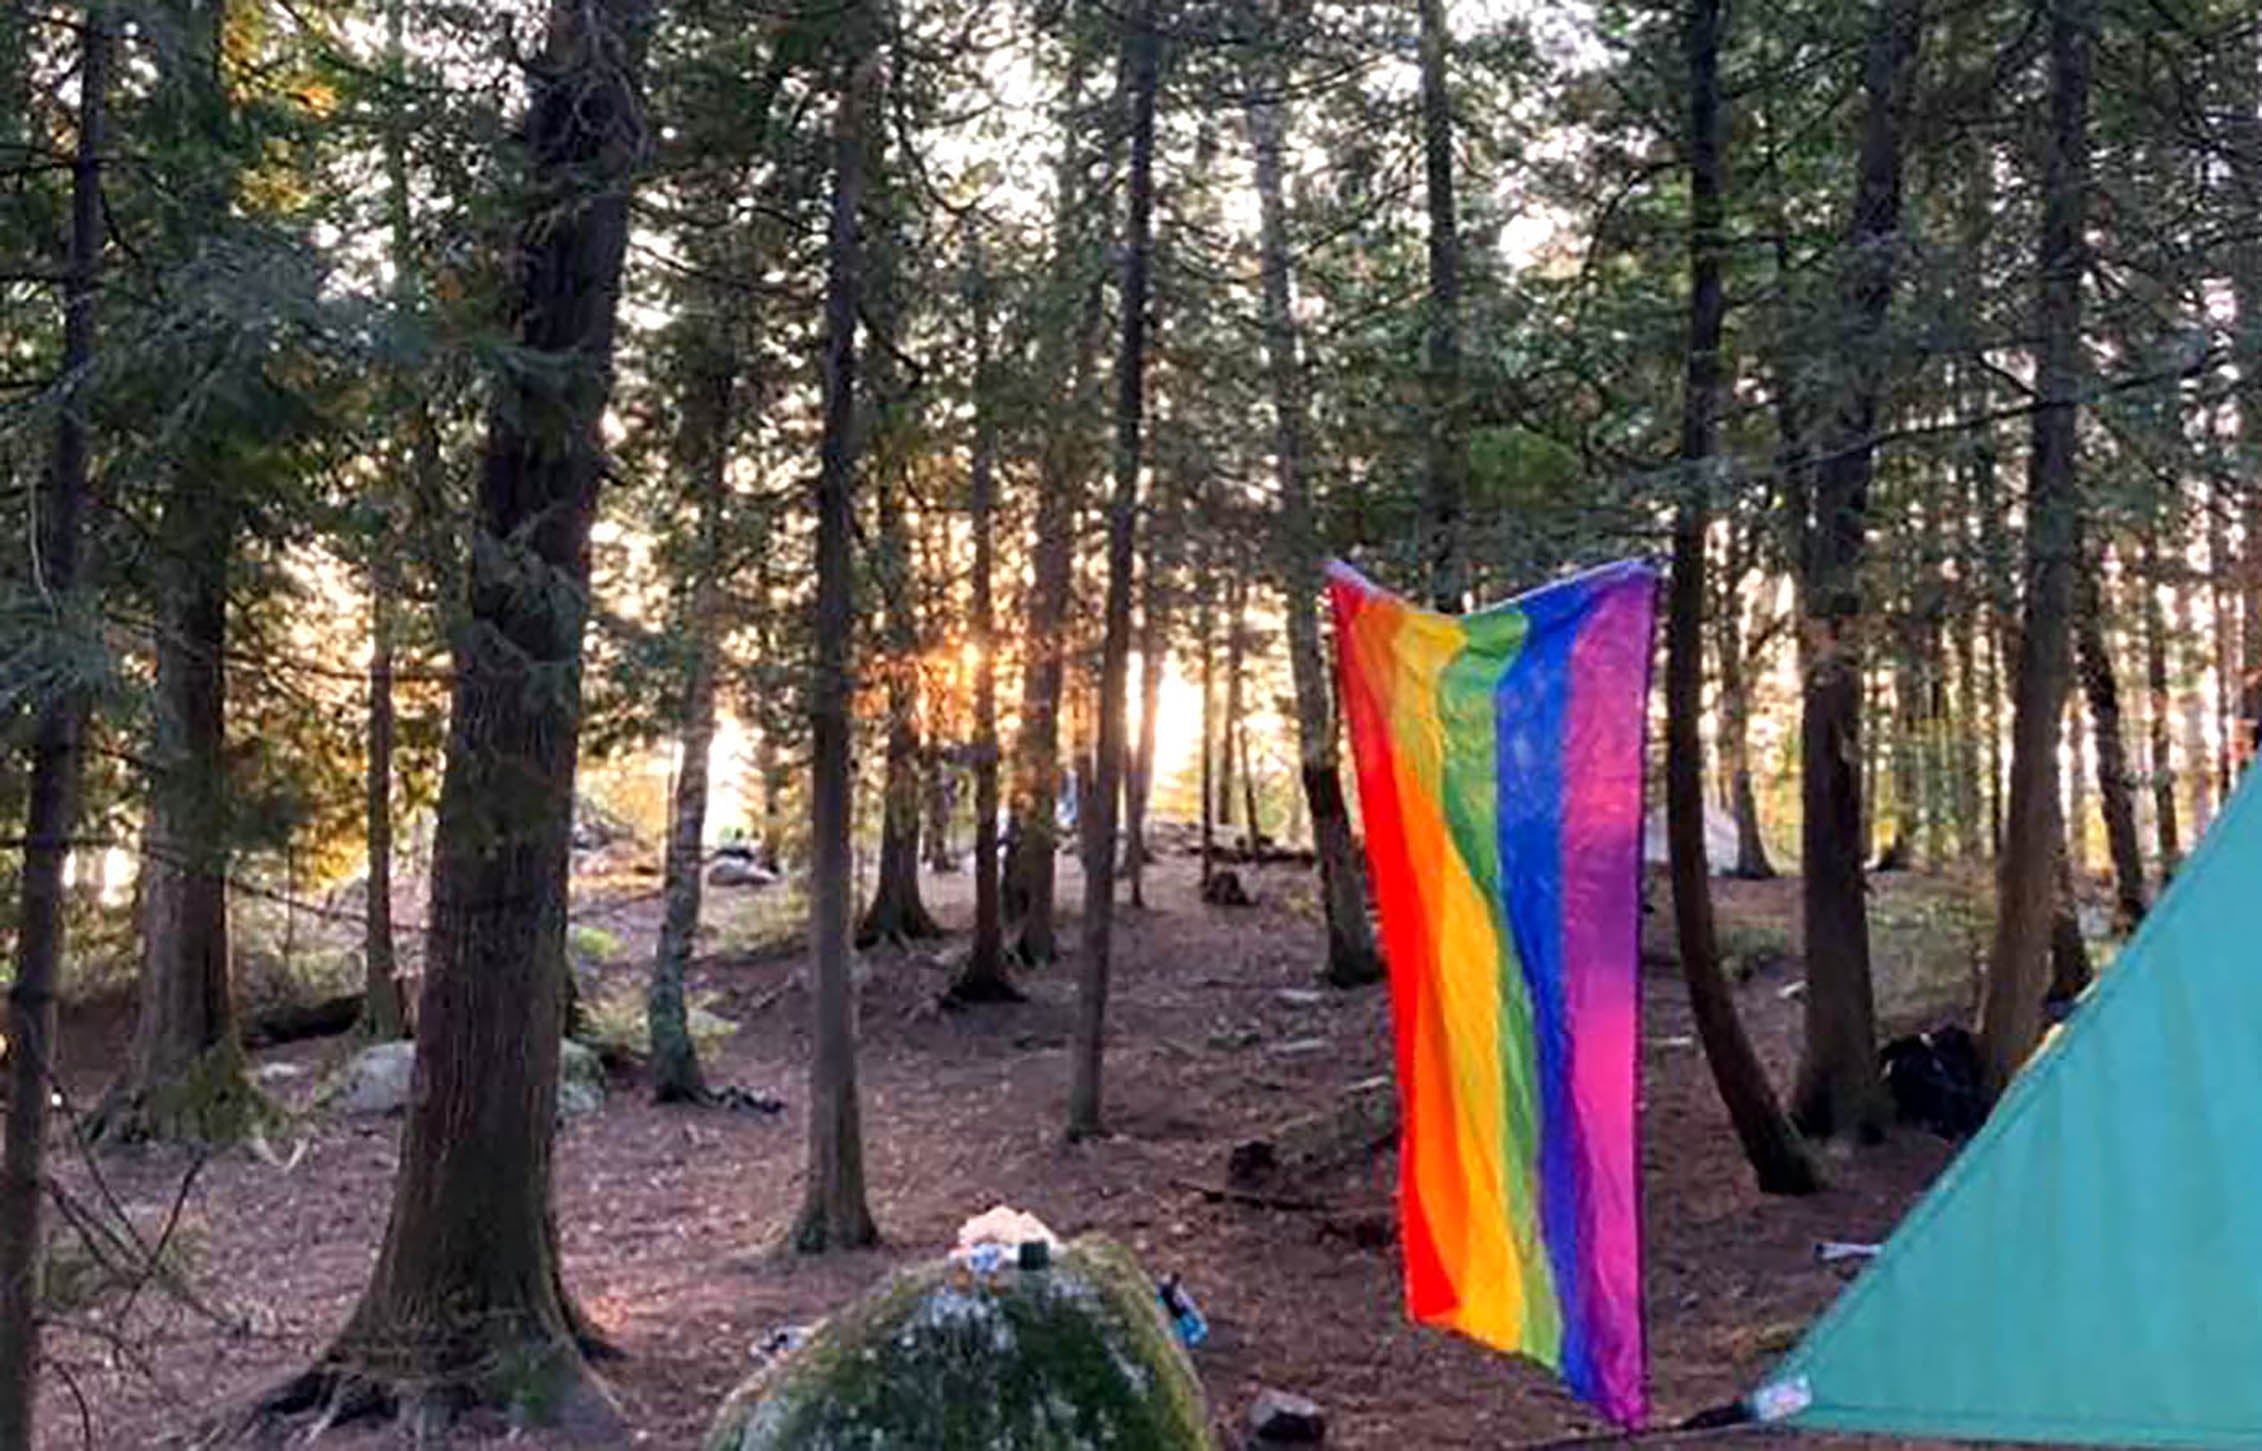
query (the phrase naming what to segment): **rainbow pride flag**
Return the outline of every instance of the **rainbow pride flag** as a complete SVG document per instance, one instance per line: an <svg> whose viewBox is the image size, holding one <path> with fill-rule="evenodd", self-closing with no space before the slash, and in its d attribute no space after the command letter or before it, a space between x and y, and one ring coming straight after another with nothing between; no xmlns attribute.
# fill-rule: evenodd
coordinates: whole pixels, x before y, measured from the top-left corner
<svg viewBox="0 0 2262 1451"><path fill-rule="evenodd" d="M1401 1211L1410 1315L1540 1361L1615 1422L1636 1427L1646 1416L1635 1096L1644 729L1656 571L1629 561L1598 569L1480 612L1454 618L1412 606L1338 562L1329 567L1343 698L1390 975L1402 1120Z"/></svg>

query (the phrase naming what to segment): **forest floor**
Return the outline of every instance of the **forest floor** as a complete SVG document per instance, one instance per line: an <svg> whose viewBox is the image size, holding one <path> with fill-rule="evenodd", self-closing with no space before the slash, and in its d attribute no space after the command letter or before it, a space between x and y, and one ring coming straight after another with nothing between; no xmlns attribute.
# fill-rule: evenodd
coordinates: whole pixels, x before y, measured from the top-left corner
<svg viewBox="0 0 2262 1451"><path fill-rule="evenodd" d="M1236 1427L1258 1387L1293 1389L1322 1403L1341 1451L1495 1448L1600 1428L1539 1369L1404 1320L1391 1210L1395 1156L1382 1150L1329 1179L1286 1187L1314 1208L1271 1208L1214 1197L1230 1148L1390 1070L1385 992L1314 993L1317 906L1309 874L1286 865L1242 869L1260 902L1243 910L1200 905L1193 861L1170 855L1149 872L1149 910L1120 910L1106 1077L1110 1138L1071 1146L1062 1139L1074 986L1068 965L1026 975L1027 1003L950 1012L936 1006L971 911L965 875L930 878L929 899L953 935L929 947L872 953L860 1010L868 1182L887 1249L812 1260L779 1253L803 1166L807 1004L797 950L735 946L759 888L710 891L717 946L695 965L693 991L741 1027L711 1054L710 1079L782 1096L781 1115L653 1107L631 1069L616 1075L604 1110L561 1128L555 1165L566 1282L625 1357L603 1368L641 1447L695 1448L712 1412L774 1329L817 1319L902 1261L939 1254L964 1218L1002 1202L1033 1212L1064 1235L1101 1230L1131 1245L1155 1274L1179 1274L1213 1327L1194 1356L1221 1424ZM400 1124L309 1112L262 1157L239 1150L203 1162L181 1196L188 1160L177 1150L107 1155L97 1166L105 1191L144 1225L160 1225L180 1199L173 1253L206 1312L156 1288L67 1317L43 1394L43 1449L157 1447L305 1365L341 1323L369 1273L383 1228ZM1677 969L1651 952L1644 968L1647 1294L1657 1415L1665 1423L1748 1390L1849 1275L1816 1259L1818 1240L1878 1240L1952 1153L1916 1130L1828 1165L1833 1187L1804 1201L1764 1199L1752 1188L1695 1042ZM1780 1081L1788 1077L1798 1035L1796 881L1718 884L1746 1022ZM1957 884L1897 874L1876 880L1888 1006L1896 1004L1895 940L1951 987L1965 970ZM625 990L644 970L658 915L648 875L578 881L576 919L617 947L600 972ZM121 1014L77 1012L66 1027L65 1072L74 1096L92 1096L126 1042ZM334 1039L265 1052L277 1094L300 1102L347 1045ZM67 1151L63 1182L92 1197L96 1166ZM1079 873L1063 858L1061 902L1079 900Z"/></svg>

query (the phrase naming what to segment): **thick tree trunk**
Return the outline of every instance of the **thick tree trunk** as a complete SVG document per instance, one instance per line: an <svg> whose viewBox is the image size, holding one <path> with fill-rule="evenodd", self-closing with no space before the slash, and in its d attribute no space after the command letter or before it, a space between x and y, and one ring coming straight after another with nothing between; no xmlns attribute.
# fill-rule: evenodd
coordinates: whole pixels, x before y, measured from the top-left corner
<svg viewBox="0 0 2262 1451"><path fill-rule="evenodd" d="M1982 1017L1982 1053L1989 1092L1998 1094L2009 1084L2039 1038L2048 965L2059 728L2067 692L2079 527L2077 479L2079 393L2082 385L2081 289L2086 253L2090 47L2094 0L2048 0L2051 70L2050 129L2039 252L2037 398L2029 463L2027 573L2030 582L2015 685L2014 746L2008 831L1999 872L1997 929Z"/></svg>
<svg viewBox="0 0 2262 1451"><path fill-rule="evenodd" d="M1443 0L1419 0L1419 48L1424 167L1428 230L1428 285L1425 324L1425 441L1424 546L1432 603L1441 611L1456 612L1464 608L1467 580L1461 531L1469 477L1468 428L1460 346L1461 242L1458 235L1448 58L1452 42Z"/></svg>
<svg viewBox="0 0 2262 1451"><path fill-rule="evenodd" d="M1099 380L1095 357L1104 320L1102 273L1087 259L1097 185L1087 179L1091 155L1081 136L1086 57L1081 45L1072 44L1062 108L1063 139L1055 177L1055 230L1051 285L1059 304L1081 309L1067 346L1051 353L1044 375L1057 389L1041 455L1025 660L1012 804L1014 835L1004 868L1002 909L1019 923L1015 952L1027 964L1049 962L1058 955L1054 901L1058 844L1056 813L1062 788L1059 731L1078 504L1088 452L1085 434Z"/></svg>
<svg viewBox="0 0 2262 1451"><path fill-rule="evenodd" d="M973 441L970 471L970 505L973 552L970 630L975 654L973 760L975 791L975 922L969 957L949 989L958 1001L1013 1001L1022 997L1007 975L1003 949L998 822L1000 803L995 654L994 541L996 438L993 377L990 356L990 288L978 241L970 247L969 300L973 339Z"/></svg>
<svg viewBox="0 0 2262 1451"><path fill-rule="evenodd" d="M1102 1068L1111 947L1118 772L1122 763L1139 477L1143 456L1144 378L1152 237L1153 161L1161 41L1154 28L1154 0L1139 0L1124 22L1124 73L1128 89L1129 171L1120 299L1122 332L1118 357L1114 481L1108 510L1106 603L1093 784L1083 825L1085 886L1076 1026L1067 1130L1072 1139L1096 1135L1103 1130Z"/></svg>
<svg viewBox="0 0 2262 1451"><path fill-rule="evenodd" d="M2105 632L2103 593L2097 577L2104 565L2101 557L2089 559L2075 574L2076 643L2079 676L2090 715L2097 784L2115 882L2115 928L2122 933L2132 931L2146 909L2145 874L2139 841L2117 679Z"/></svg>
<svg viewBox="0 0 2262 1451"><path fill-rule="evenodd" d="M67 682L40 700L32 742L7 1020L5 1143L0 1153L0 1449L31 1451L40 1364L42 1224L56 988L65 952L64 874L79 816L82 752L91 692ZM79 108L72 171L70 239L65 273L63 379L83 379L93 363L104 237L101 194L114 35L106 9L89 6L80 33ZM85 401L68 382L37 504L40 581L53 612L36 627L67 632L82 602L81 550L89 471Z"/></svg>
<svg viewBox="0 0 2262 1451"><path fill-rule="evenodd" d="M465 615L456 632L452 709L434 848L429 956L418 1020L415 1079L385 1239L369 1286L339 1339L317 1367L270 1400L270 1409L345 1416L397 1409L412 1429L482 1403L597 1425L618 1421L581 1360L594 1335L562 1287L551 1199L554 1104L566 977L565 930L591 524L604 467L602 435L634 163L644 143L637 83L648 13L639 0L562 5L552 13L542 65L532 69L526 135L531 173L516 250L513 320L520 348L553 366L522 371L489 411Z"/></svg>
<svg viewBox="0 0 2262 1451"><path fill-rule="evenodd" d="M909 461L900 442L907 432L905 387L895 360L901 341L904 284L899 263L901 236L891 221L865 253L867 313L872 334L870 393L876 403L872 471L877 477L877 591L882 603L888 721L881 838L874 892L855 933L859 948L885 940L898 943L940 936L940 928L925 908L920 883L922 776L920 639L914 594L913 540L904 518L902 493L908 486Z"/></svg>
<svg viewBox="0 0 2262 1451"><path fill-rule="evenodd" d="M704 1102L708 1092L689 1027L684 982L694 950L703 892L704 845L710 762L716 728L723 583L721 576L728 459L734 424L737 362L730 349L700 340L691 366L678 449L688 494L699 510L697 554L685 623L686 659L678 719L681 759L675 778L663 878L663 917L646 1004L653 1095L657 1102Z"/></svg>
<svg viewBox="0 0 2262 1451"><path fill-rule="evenodd" d="M1286 631L1298 722L1300 776L1311 820L1326 922L1327 954L1322 976L1331 986L1352 987L1381 980L1382 966L1366 911L1364 878L1338 768L1336 727L1318 625L1322 584L1320 551L1305 460L1307 398L1296 326L1283 178L1287 123L1285 102L1278 98L1280 75L1261 75L1247 110L1260 206L1261 302L1274 413L1274 461L1281 494L1280 525L1286 552Z"/></svg>
<svg viewBox="0 0 2262 1451"><path fill-rule="evenodd" d="M879 1238L866 1201L856 1055L850 936L853 720L850 646L855 628L851 570L852 490L855 472L856 338L862 275L859 219L871 149L877 145L884 63L867 0L857 0L843 23L840 91L834 136L835 174L828 238L823 353L823 429L816 491L818 584L813 620L816 648L810 689L813 750L811 912L813 1003L809 1164L804 1198L791 1238L804 1253L866 1246Z"/></svg>
<svg viewBox="0 0 2262 1451"><path fill-rule="evenodd" d="M221 1143L237 1140L257 1126L263 1111L237 1038L232 1001L228 904L232 833L225 729L228 579L235 527L232 511L205 479L192 479L193 461L173 484L160 527L167 583L156 650L156 728L144 851L143 946L136 1026L129 1064L96 1112L94 1133L104 1141L175 1140Z"/></svg>
<svg viewBox="0 0 2262 1451"><path fill-rule="evenodd" d="M1804 1194L1819 1188L1819 1179L1745 1034L1717 951L1705 844L1701 748L1704 535L1723 377L1721 338L1725 310L1722 185L1725 119L1719 74L1721 0L1693 0L1685 38L1690 73L1691 303L1681 442L1683 492L1676 516L1667 641L1667 800L1671 871L1679 952L1696 1022L1714 1079L1763 1193Z"/></svg>
<svg viewBox="0 0 2262 1451"><path fill-rule="evenodd" d="M167 489L156 542L162 593L156 608L154 716L141 908L142 950L139 1015L128 1067L96 1111L93 1133L104 1140L185 1139L221 1142L239 1137L257 1122L262 1104L249 1085L232 1015L227 904L232 831L226 748L226 676L228 583L241 503L215 440L191 438L166 467ZM181 145L215 148L215 161L197 178L185 179L180 211L168 230L183 249L203 245L202 231L227 211L236 174L226 158L231 100L223 93L221 60L228 19L226 3L215 3L181 15L180 55L161 77L160 101Z"/></svg>
<svg viewBox="0 0 2262 1451"><path fill-rule="evenodd" d="M1808 990L1805 996L1805 1038L1793 1116L1810 1135L1874 1140L1886 1127L1887 1105L1876 1066L1875 1017L1868 942L1860 765L1863 673L1858 643L1862 612L1859 580L1884 367L1885 330L1900 243L1901 135L1921 34L1922 0L1879 0L1867 49L1865 123L1841 299L1840 358L1848 389L1817 476L1802 609L1809 648L1802 710L1803 884Z"/></svg>

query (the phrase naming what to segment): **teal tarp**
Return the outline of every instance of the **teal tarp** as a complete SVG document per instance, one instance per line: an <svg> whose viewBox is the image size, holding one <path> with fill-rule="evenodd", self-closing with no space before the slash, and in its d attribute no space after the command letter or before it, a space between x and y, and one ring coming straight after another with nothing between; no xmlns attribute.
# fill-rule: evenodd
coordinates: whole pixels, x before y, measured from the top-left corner
<svg viewBox="0 0 2262 1451"><path fill-rule="evenodd" d="M2163 899L2061 1032L2032 1060L1987 1124L1854 1283L1749 1403L1762 1418L1810 1428L1996 1440L2178 1447L2262 1447L2262 799L2252 773Z"/></svg>

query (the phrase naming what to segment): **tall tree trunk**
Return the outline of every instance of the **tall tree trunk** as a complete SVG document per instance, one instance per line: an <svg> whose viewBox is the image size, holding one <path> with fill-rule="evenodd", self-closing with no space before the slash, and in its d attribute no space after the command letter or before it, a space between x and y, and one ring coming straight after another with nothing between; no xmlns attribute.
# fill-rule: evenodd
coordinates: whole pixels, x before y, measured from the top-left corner
<svg viewBox="0 0 2262 1451"><path fill-rule="evenodd" d="M774 871L782 869L784 862L788 778L776 731L764 725L756 737L756 771L761 787L762 811L758 850L762 862Z"/></svg>
<svg viewBox="0 0 2262 1451"><path fill-rule="evenodd" d="M852 491L856 462L856 329L862 288L861 211L871 148L877 146L884 64L869 0L857 0L843 23L841 81L834 135L834 187L828 233L823 355L823 430L816 492L818 585L813 620L816 648L810 689L813 748L811 912L813 1004L809 1165L804 1198L791 1239L805 1253L866 1246L879 1238L866 1201L856 1057L850 933L852 794Z"/></svg>
<svg viewBox="0 0 2262 1451"><path fill-rule="evenodd" d="M2222 799L2228 803L2237 782L2235 747L2239 674L2236 582L2239 566L2230 538L2226 516L2235 506L2235 492L2227 481L2216 480L2211 490L2212 496L2207 512L2210 614L2213 625L2214 701L2216 753L2215 773Z"/></svg>
<svg viewBox="0 0 2262 1451"><path fill-rule="evenodd" d="M1227 583L1226 655L1223 715L1219 723L1219 756L1215 783L1217 825L1229 831L1239 810L1236 797L1237 741L1243 722L1244 651L1247 634L1246 610L1248 589L1245 567L1236 550L1230 567L1233 571ZM1247 845L1255 846L1251 835Z"/></svg>
<svg viewBox="0 0 2262 1451"><path fill-rule="evenodd" d="M2116 886L2115 927L2121 933L2132 931L2145 912L2145 872L2141 854L2115 668L2107 642L2103 614L2103 592L2098 577L2104 566L2102 551L2075 572L2076 643L2079 673L2091 720L2098 790Z"/></svg>
<svg viewBox="0 0 2262 1451"><path fill-rule="evenodd" d="M2262 486L2262 368L2252 352L2254 338L2262 333L2262 241L2249 226L2240 230L2231 249L2230 270L2237 325L2245 351L2239 360L2235 407L2237 426L2236 458L2243 544L2236 591L2241 621L2237 683L2231 694L2237 713L2236 730L2226 735L2229 762L2243 774L2262 739ZM2235 213L2248 219L2262 213L2262 38L2250 24L2237 35L2226 114L2228 145L2224 148ZM2226 801L2235 776L2227 769L2223 778Z"/></svg>
<svg viewBox="0 0 2262 1451"><path fill-rule="evenodd" d="M874 401L872 472L877 478L877 585L882 607L888 721L881 838L874 892L857 928L856 945L934 938L942 931L924 906L920 883L921 769L921 671L912 538L904 518L902 492L909 487L909 463L902 442L907 432L906 385L895 362L902 329L901 237L891 220L865 252L866 292L872 337L869 393Z"/></svg>
<svg viewBox="0 0 2262 1451"><path fill-rule="evenodd" d="M1725 769L1727 794L1737 836L1737 857L1732 869L1735 877L1763 881L1776 876L1762 836L1752 770L1750 740L1751 690L1741 618L1741 596L1733 581L1719 593L1713 632L1718 662L1719 696L1719 746ZM1717 16L1706 19L1700 12L1692 17L1691 25L1703 23L1716 35L1720 24Z"/></svg>
<svg viewBox="0 0 2262 1451"><path fill-rule="evenodd" d="M393 841L392 779L397 717L393 683L399 587L390 518L379 515L380 536L368 541L371 630L365 781L365 840L367 861L363 940L365 974L363 1028L369 1036L383 1042L407 1035L406 1007L399 979L391 910ZM396 112L387 119L384 142L388 231L397 305L405 311L416 304L419 270L416 264L405 118ZM395 377L396 402L413 419L410 442L398 455L411 474L409 496L413 505L438 489L437 441L421 411L421 401L408 402L412 381L404 375ZM387 79L398 86L406 81L405 0L389 0L385 8Z"/></svg>
<svg viewBox="0 0 2262 1451"><path fill-rule="evenodd" d="M678 450L688 495L698 506L698 543L685 629L687 650L678 721L681 760L675 779L663 879L663 916L646 1002L653 1093L656 1102L704 1102L707 1088L689 1027L683 982L694 950L703 892L704 845L710 761L716 728L721 635L724 512L738 364L730 349L701 339L690 373Z"/></svg>
<svg viewBox="0 0 2262 1451"><path fill-rule="evenodd" d="M1705 843L1701 748L1704 540L1723 374L1721 339L1725 311L1722 181L1726 121L1719 74L1721 0L1692 0L1685 37L1690 79L1691 304L1681 440L1683 490L1676 514L1667 642L1667 798L1670 865L1679 949L1694 1015L1713 1078L1764 1193L1804 1194L1820 1187L1813 1167L1780 1105L1742 1026L1717 950Z"/></svg>
<svg viewBox="0 0 2262 1451"><path fill-rule="evenodd" d="M1983 783L1980 776L1986 755L1978 739L1980 732L1992 730L1992 704L1981 699L1981 683L1978 600L1967 589L1952 634L1955 663L1955 719L1952 726L1954 745L1946 763L1950 774L1956 857L1967 863L1982 856Z"/></svg>
<svg viewBox="0 0 2262 1451"><path fill-rule="evenodd" d="M1366 910L1364 878L1338 768L1336 727L1317 623L1322 589L1320 549L1305 462L1308 405L1296 324L1283 178L1287 123L1285 102L1279 98L1285 77L1269 67L1253 91L1247 109L1260 207L1261 302L1274 414L1274 462L1281 495L1280 525L1286 552L1286 632L1298 722L1300 774L1320 873L1327 934L1327 954L1322 976L1331 986L1348 987L1379 981L1383 970Z"/></svg>
<svg viewBox="0 0 2262 1451"><path fill-rule="evenodd" d="M2079 696L2069 691L2064 729L2072 764L2065 802L2069 862L2076 873L2086 875L2089 870L2088 852L2089 794L2090 781L2089 757L2092 738L2085 728L2083 705Z"/></svg>
<svg viewBox="0 0 2262 1451"><path fill-rule="evenodd" d="M1264 839L1259 810L1259 789L1251 752L1251 732L1245 727L1236 733L1241 754L1240 775L1244 800L1247 841L1252 852L1259 850Z"/></svg>
<svg viewBox="0 0 2262 1451"><path fill-rule="evenodd" d="M1200 759L1198 772L1199 814L1199 877L1202 899L1206 901L1215 866L1215 759L1217 728L1214 718L1215 692L1214 610L1211 591L1202 591L1198 617L1201 735Z"/></svg>
<svg viewBox="0 0 2262 1451"><path fill-rule="evenodd" d="M369 697L365 783L365 838L368 857L364 917L364 1027L369 1036L382 1042L406 1036L406 1012L397 970L391 913L393 837L392 820L392 771L395 735L393 660L397 592L393 562L382 544L372 551L370 574L372 639L368 675Z"/></svg>
<svg viewBox="0 0 2262 1451"><path fill-rule="evenodd" d="M2082 379L2082 278L2085 273L2090 52L2095 0L2049 0L2050 126L2039 252L2037 398L2029 463L2027 573L2030 583L2015 682L2014 747L2007 836L1999 872L1997 929L1982 1017L1982 1052L1988 1090L1999 1094L2016 1074L2039 1037L2048 962L2059 728L2067 692L2079 529L2077 410Z"/></svg>
<svg viewBox="0 0 2262 1451"><path fill-rule="evenodd" d="M464 618L456 632L451 716L434 848L429 953L416 1040L415 1078L385 1238L370 1284L337 1341L315 1369L270 1399L270 1409L348 1416L396 1409L412 1429L481 1404L617 1425L581 1358L595 1338L562 1286L551 1196L555 1096L566 977L565 932L591 523L605 464L602 436L635 161L644 147L638 83L649 13L639 0L608 0L553 10L541 64L532 69L525 127L530 173L516 245L512 320L520 349L550 366L520 370L489 412Z"/></svg>
<svg viewBox="0 0 2262 1451"><path fill-rule="evenodd" d="M943 745L931 735L921 755L921 785L924 819L920 839L927 870L938 875L954 874L958 869L953 837L953 798L952 763Z"/></svg>
<svg viewBox="0 0 2262 1451"><path fill-rule="evenodd" d="M235 534L233 510L188 461L171 488L160 527L167 584L156 650L156 729L144 852L143 945L137 1020L129 1064L96 1112L94 1132L101 1139L123 1142L151 1139L229 1142L252 1131L263 1108L249 1082L232 1006L228 904L232 832L226 744L226 681L228 578Z"/></svg>
<svg viewBox="0 0 2262 1451"><path fill-rule="evenodd" d="M881 838L873 896L856 930L855 943L861 948L882 941L900 942L940 936L941 930L924 905L920 887L920 750L916 718L917 662L914 654L895 648L888 666L889 727L886 753ZM893 512L883 506L883 520Z"/></svg>
<svg viewBox="0 0 2262 1451"><path fill-rule="evenodd" d="M1067 346L1049 355L1044 377L1056 381L1055 416L1047 429L1041 456L1021 709L1012 810L1015 832L1003 872L1003 910L1020 922L1015 954L1030 964L1053 961L1058 952L1054 905L1058 843L1056 816L1061 790L1059 727L1074 563L1077 505L1088 451L1084 435L1099 381L1096 354L1104 319L1103 274L1088 263L1087 210L1101 194L1088 177L1092 158L1081 136L1086 119L1081 114L1087 58L1082 45L1072 41L1062 107L1063 138L1055 176L1055 232L1050 284L1061 305L1080 309L1074 330L1064 339L1056 328L1046 335Z"/></svg>
<svg viewBox="0 0 2262 1451"><path fill-rule="evenodd" d="M2191 836L2194 843L2205 835L2213 816L2212 771L2206 736L2206 663L2210 656L2195 620L2194 587L2188 566L2175 569L2173 586L2174 638L2180 645L2175 691L2182 741L2183 760L2190 784Z"/></svg>
<svg viewBox="0 0 2262 1451"><path fill-rule="evenodd" d="M1068 1113L1069 1136L1088 1137L1102 1132L1102 1058L1110 968L1118 772L1122 763L1139 475L1143 456L1144 379L1152 231L1152 184L1161 42L1154 28L1154 0L1139 0L1124 22L1124 73L1128 88L1129 172L1120 302L1122 331L1116 370L1117 393L1114 480L1108 511L1106 603L1093 784L1083 830L1085 886L1076 1029Z"/></svg>
<svg viewBox="0 0 2262 1451"><path fill-rule="evenodd" d="M1000 808L998 734L996 700L994 573L995 470L997 447L991 354L990 287L978 240L970 246L968 287L973 341L973 441L970 474L970 507L974 554L971 584L971 639L975 651L973 767L975 786L975 924L969 957L952 984L950 996L960 1001L1012 1001L1022 997L1007 975L1003 949L998 821Z"/></svg>
<svg viewBox="0 0 2262 1451"><path fill-rule="evenodd" d="M1145 907L1144 868L1152 858L1146 846L1146 825L1157 745L1157 714L1167 652L1166 586L1158 579L1158 548L1150 536L1142 583L1140 636L1141 668L1141 717L1136 746L1127 774L1124 802L1126 821L1122 851L1133 906Z"/></svg>
<svg viewBox="0 0 2262 1451"><path fill-rule="evenodd" d="M1452 111L1447 72L1451 38L1443 0L1419 0L1419 53L1424 166L1428 228L1428 285L1425 324L1425 443L1424 548L1432 600L1438 609L1454 613L1464 608L1467 579L1461 530L1469 477L1468 428L1460 346L1461 242L1458 232L1455 193Z"/></svg>
<svg viewBox="0 0 2262 1451"><path fill-rule="evenodd" d="M1809 649L1802 711L1803 893L1807 965L1804 1049L1795 1099L1794 1118L1811 1135L1875 1139L1884 1130L1888 1106L1878 1077L1863 862L1863 812L1859 776L1863 674L1858 644L1862 610L1859 582L1884 367L1885 330L1900 243L1901 133L1921 37L1922 0L1878 0L1865 67L1866 113L1847 258L1841 284L1840 356L1848 388L1817 477L1802 608Z"/></svg>
<svg viewBox="0 0 2262 1451"><path fill-rule="evenodd" d="M57 980L66 950L64 871L78 824L83 744L91 691L66 677L39 701L32 745L6 1034L8 1040L4 1151L0 1151L0 1449L31 1451L40 1363L42 1214ZM106 7L89 5L80 30L79 95L63 305L65 390L38 502L38 579L47 616L38 626L65 635L83 608L82 527L89 489L87 410L80 391L95 359L97 308L103 260L102 168L115 37ZM73 653L60 639L57 654Z"/></svg>

